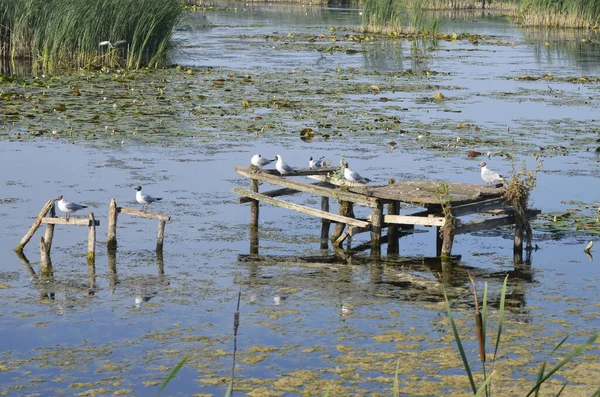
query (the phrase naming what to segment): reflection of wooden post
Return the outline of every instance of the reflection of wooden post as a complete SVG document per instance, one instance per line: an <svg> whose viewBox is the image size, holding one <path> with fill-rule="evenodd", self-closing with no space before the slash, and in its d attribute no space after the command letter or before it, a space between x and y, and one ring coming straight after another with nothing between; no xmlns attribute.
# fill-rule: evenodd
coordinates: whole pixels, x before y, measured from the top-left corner
<svg viewBox="0 0 600 397"><path fill-rule="evenodd" d="M108 266L109 282L109 286L111 294L114 294L117 281L116 255L117 251L116 249L114 250L108 250Z"/></svg>
<svg viewBox="0 0 600 397"><path fill-rule="evenodd" d="M441 256L442 250L443 240L442 236L442 232L441 227L437 226L435 227L436 233L436 256L439 257Z"/></svg>
<svg viewBox="0 0 600 397"><path fill-rule="evenodd" d="M330 225L331 224L330 220L323 218L321 228L321 242L320 249L328 249L328 241ZM329 198L322 196L321 199L321 211L329 212Z"/></svg>
<svg viewBox="0 0 600 397"><path fill-rule="evenodd" d="M378 256L381 254L381 234L383 222L383 206L379 201L376 207L372 208L371 219L371 255Z"/></svg>
<svg viewBox="0 0 600 397"><path fill-rule="evenodd" d="M43 277L52 277L52 265L50 255L50 248L45 241L43 236L40 239L40 272Z"/></svg>
<svg viewBox="0 0 600 397"><path fill-rule="evenodd" d="M398 229L398 225L394 224L389 224L388 229L388 244L387 251L388 255L399 255L399 244ZM400 203L395 201L388 204L388 214L393 215L399 215Z"/></svg>
<svg viewBox="0 0 600 397"><path fill-rule="evenodd" d="M331 235L330 239L333 243L334 246L339 247L343 241L338 241L339 237L342 235L344 230L346 226L344 223L336 223L334 230ZM343 216L350 217L354 218L353 203L348 201L339 201L339 214Z"/></svg>
<svg viewBox="0 0 600 397"><path fill-rule="evenodd" d="M250 203L250 222L251 226L258 227L259 217L259 200L252 200ZM258 192L259 185L259 181L255 179L250 179L250 190L253 192Z"/></svg>
<svg viewBox="0 0 600 397"><path fill-rule="evenodd" d="M108 223L108 231L107 242L108 250L115 250L117 247L117 240L116 236L117 220L118 214L116 202L113 197L110 202L109 208Z"/></svg>
<svg viewBox="0 0 600 397"><path fill-rule="evenodd" d="M15 247L14 251L22 251L24 247L29 241L41 223L43 218L53 204L53 200L49 200L42 209L32 225L26 234L21 240L19 244Z"/></svg>
<svg viewBox="0 0 600 397"><path fill-rule="evenodd" d="M48 247L49 252L51 249L53 238L54 229L55 225L53 224L46 224L46 228L44 236L45 243ZM54 202L52 202L52 204L47 214L49 214L46 216L54 218L56 216Z"/></svg>
<svg viewBox="0 0 600 397"><path fill-rule="evenodd" d="M523 234L524 234L522 226L517 218L515 225L514 243L513 252L513 260L515 265L523 263Z"/></svg>
<svg viewBox="0 0 600 397"><path fill-rule="evenodd" d="M156 248L156 252L162 252L163 248L164 235L164 231L166 222L165 220L159 219L158 224L158 234Z"/></svg>
<svg viewBox="0 0 600 397"><path fill-rule="evenodd" d="M92 212L87 214L89 219L90 223L88 227L88 247L87 258L88 264L95 263L95 256L96 234L96 222L94 216Z"/></svg>

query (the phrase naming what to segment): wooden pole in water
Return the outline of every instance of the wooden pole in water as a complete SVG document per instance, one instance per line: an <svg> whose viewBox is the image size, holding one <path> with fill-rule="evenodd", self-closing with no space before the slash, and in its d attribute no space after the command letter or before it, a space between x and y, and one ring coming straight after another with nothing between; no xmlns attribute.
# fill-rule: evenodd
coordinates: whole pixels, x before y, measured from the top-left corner
<svg viewBox="0 0 600 397"><path fill-rule="evenodd" d="M388 227L388 246L387 251L388 255L398 255L399 253L398 225L394 224L390 224ZM400 215L400 203L397 201L393 201L388 204L387 212L391 215ZM394 178L389 178L388 184L392 185L396 182Z"/></svg>
<svg viewBox="0 0 600 397"><path fill-rule="evenodd" d="M40 272L42 276L47 278L52 276L52 270L53 272L52 265L50 255L50 248L47 244L43 236L40 239Z"/></svg>
<svg viewBox="0 0 600 397"><path fill-rule="evenodd" d="M333 231L330 237L330 239L335 247L340 247L344 240L339 240L339 237L343 234L346 224L342 223L336 223ZM353 203L348 201L339 201L339 214L343 216L348 217L354 218Z"/></svg>
<svg viewBox="0 0 600 397"><path fill-rule="evenodd" d="M53 235L55 226L54 224L47 223L46 225L46 229L44 235L45 244L47 245L49 252L51 249L53 239ZM47 213L48 217L50 217L54 218L56 215L54 202L52 202L52 204L48 212Z"/></svg>
<svg viewBox="0 0 600 397"><path fill-rule="evenodd" d="M454 224L454 220L447 219L446 224L441 228L442 236L443 242L442 240L441 257L444 258L448 258L451 256L451 252L453 244L454 235L455 229Z"/></svg>
<svg viewBox="0 0 600 397"><path fill-rule="evenodd" d="M113 197L110 202L109 208L108 223L108 227L107 244L108 250L115 250L117 247L117 239L116 235L117 223L118 212L116 202Z"/></svg>
<svg viewBox="0 0 600 397"><path fill-rule="evenodd" d="M44 206L37 217L32 225L26 234L21 240L19 244L13 249L16 251L22 251L24 247L29 241L42 222L42 219L46 214L55 201L49 200Z"/></svg>
<svg viewBox="0 0 600 397"><path fill-rule="evenodd" d="M88 227L88 244L87 261L90 265L95 263L95 256L96 234L96 224L93 212L91 212L87 214L90 224Z"/></svg>
<svg viewBox="0 0 600 397"><path fill-rule="evenodd" d="M117 249L113 250L108 250L108 264L109 286L111 294L114 294L117 282L117 276L116 259Z"/></svg>
<svg viewBox="0 0 600 397"><path fill-rule="evenodd" d="M441 256L442 250L443 240L442 236L442 232L441 227L437 226L435 227L436 233L436 256L439 257Z"/></svg>
<svg viewBox="0 0 600 397"><path fill-rule="evenodd" d="M259 200L252 200L250 203L250 220L251 226L258 227L259 217ZM259 181L256 179L250 179L250 191L258 193L259 189Z"/></svg>
<svg viewBox="0 0 600 397"><path fill-rule="evenodd" d="M327 219L323 218L321 228L321 244L320 249L328 249L328 240L331 221ZM321 199L321 211L328 212L330 207L329 204L329 198L322 196Z"/></svg>
<svg viewBox="0 0 600 397"><path fill-rule="evenodd" d="M381 256L381 236L383 221L383 206L379 201L375 208L372 208L371 219L371 256Z"/></svg>
<svg viewBox="0 0 600 397"><path fill-rule="evenodd" d="M166 222L167 221L159 219L158 224L158 234L156 248L156 252L162 252L163 248L164 237L164 233Z"/></svg>

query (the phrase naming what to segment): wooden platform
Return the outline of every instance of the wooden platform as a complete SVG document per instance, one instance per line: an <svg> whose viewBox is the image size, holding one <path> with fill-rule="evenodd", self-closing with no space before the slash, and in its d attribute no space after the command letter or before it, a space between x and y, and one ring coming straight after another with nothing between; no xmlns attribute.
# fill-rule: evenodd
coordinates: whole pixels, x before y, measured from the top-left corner
<svg viewBox="0 0 600 397"><path fill-rule="evenodd" d="M262 171L241 167L235 167L236 173L250 179L250 189L234 188L233 192L242 196L240 203L251 202L251 226L258 227L258 202L262 202L318 217L323 220L321 237L325 240L328 236L330 223L341 224L341 229L337 226L332 239L337 246L347 237L362 232L371 232L371 252L379 255L382 238L382 228L388 228L388 253L397 253L398 226L435 226L438 230L436 245L436 254L444 256L450 256L454 235L489 229L516 223L512 209L506 205L504 198L505 190L502 185L491 187L481 184L471 184L430 180L404 181L383 185L366 185L349 182L340 177L337 168L323 168L315 170L299 169L294 177L281 177L275 169ZM321 197L321 210L275 198L297 193L305 193ZM352 207L354 204L369 207L372 212L368 219L359 219L354 216ZM486 214L493 218L475 222L464 223L458 218L473 214ZM340 203L340 214L329 213L329 201L332 197ZM282 188L258 193L258 182L268 183ZM400 206L407 207L421 207L423 210L400 216ZM533 218L541 212L537 210L527 210L527 216ZM441 236L441 229L450 225L451 232ZM443 211L443 206L450 209L451 217ZM315 182L308 182L297 177L307 177ZM348 226L347 231L340 232L344 225ZM387 214L383 211L387 205Z"/></svg>

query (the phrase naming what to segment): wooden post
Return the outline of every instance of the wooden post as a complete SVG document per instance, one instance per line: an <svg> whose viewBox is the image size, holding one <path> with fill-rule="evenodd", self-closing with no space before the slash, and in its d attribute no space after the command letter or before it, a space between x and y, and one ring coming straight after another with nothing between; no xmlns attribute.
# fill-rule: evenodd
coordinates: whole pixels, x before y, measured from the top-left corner
<svg viewBox="0 0 600 397"><path fill-rule="evenodd" d="M51 260L50 255L50 248L45 241L43 236L40 239L40 272L42 276L46 278L51 277L53 272Z"/></svg>
<svg viewBox="0 0 600 397"><path fill-rule="evenodd" d="M164 236L164 231L166 223L166 221L161 219L159 219L158 224L158 235L156 247L156 252L162 252L163 248Z"/></svg>
<svg viewBox="0 0 600 397"><path fill-rule="evenodd" d="M116 202L113 197L110 202L109 208L108 223L108 229L107 244L108 250L115 250L117 247L117 242L116 233L118 212Z"/></svg>
<svg viewBox="0 0 600 397"><path fill-rule="evenodd" d="M53 239L53 235L55 226L54 224L48 224L50 223L46 224L46 229L44 235L44 240L49 252L51 249ZM48 212L48 216L54 218L56 215L54 202L52 202L52 204Z"/></svg>
<svg viewBox="0 0 600 397"><path fill-rule="evenodd" d="M383 204L379 203L375 208L372 208L371 219L371 256L380 256L381 252L381 234L383 222Z"/></svg>
<svg viewBox="0 0 600 397"><path fill-rule="evenodd" d="M87 214L90 224L88 227L88 244L87 261L89 265L95 263L95 256L96 234L96 224L94 216L92 212Z"/></svg>
<svg viewBox="0 0 600 397"><path fill-rule="evenodd" d="M331 224L330 220L323 218L321 228L321 242L320 249L328 249L328 241L330 225ZM321 199L321 211L329 212L329 198L322 196Z"/></svg>
<svg viewBox="0 0 600 397"><path fill-rule="evenodd" d="M158 275L164 275L164 259L162 249L161 251L157 251L157 261Z"/></svg>
<svg viewBox="0 0 600 397"><path fill-rule="evenodd" d="M252 224L250 224L250 254L258 255L259 253L259 238L258 227Z"/></svg>
<svg viewBox="0 0 600 397"><path fill-rule="evenodd" d="M21 240L19 244L13 249L16 251L22 251L24 247L29 241L37 229L41 225L42 219L46 214L55 201L49 200L44 206L37 217L32 225L26 234Z"/></svg>
<svg viewBox="0 0 600 397"><path fill-rule="evenodd" d="M330 237L330 239L335 247L340 247L344 240L339 241L339 237L343 234L346 224L342 223L336 223L334 230ZM348 201L339 201L339 214L343 216L348 217L354 218L353 203Z"/></svg>
<svg viewBox="0 0 600 397"><path fill-rule="evenodd" d="M436 233L436 255L437 257L441 257L442 249L443 242L442 233L441 227L437 226L435 227Z"/></svg>
<svg viewBox="0 0 600 397"><path fill-rule="evenodd" d="M387 251L388 255L399 255L399 244L398 229L398 225L394 224L390 224L388 227L388 246ZM399 202L395 201L388 204L388 214L393 215L399 215L400 211L400 206Z"/></svg>
<svg viewBox="0 0 600 397"><path fill-rule="evenodd" d="M442 240L441 257L444 258L450 258L451 253L455 231L454 220L447 219L447 223L441 228L442 236L443 242Z"/></svg>
<svg viewBox="0 0 600 397"><path fill-rule="evenodd" d="M258 227L259 217L259 200L252 200L250 203L250 222L251 226ZM256 179L250 179L250 190L253 192L258 192L259 186L259 181Z"/></svg>

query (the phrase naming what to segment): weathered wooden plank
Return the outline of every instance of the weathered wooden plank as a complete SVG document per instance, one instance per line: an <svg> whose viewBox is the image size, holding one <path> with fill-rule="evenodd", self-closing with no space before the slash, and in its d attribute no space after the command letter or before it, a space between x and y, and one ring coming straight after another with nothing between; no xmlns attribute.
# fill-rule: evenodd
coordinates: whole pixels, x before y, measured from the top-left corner
<svg viewBox="0 0 600 397"><path fill-rule="evenodd" d="M377 199L366 196L361 194L323 187L296 181L278 176L273 175L263 172L256 172L249 169L237 166L235 170L238 174L249 178L296 190L303 192L331 198L344 201L349 201L358 204L371 207L377 207Z"/></svg>
<svg viewBox="0 0 600 397"><path fill-rule="evenodd" d="M153 212L146 212L134 209L122 207L117 207L118 212L134 216L146 218L151 219L157 219L167 221L171 219L171 217L167 215Z"/></svg>
<svg viewBox="0 0 600 397"><path fill-rule="evenodd" d="M386 186L384 185L369 185L361 183L349 181L343 178L340 178L336 176L333 177L329 175L311 175L307 178L312 179L332 185L337 186L342 186L349 187L353 191L362 194L367 194L370 189L377 187Z"/></svg>
<svg viewBox="0 0 600 397"><path fill-rule="evenodd" d="M241 188L233 188L232 191L237 194L245 196L273 205L293 210L298 212L323 218L350 225L362 227L367 227L370 223L352 218L346 217L336 214L319 210L293 203L272 198L259 193L252 192Z"/></svg>
<svg viewBox="0 0 600 397"><path fill-rule="evenodd" d="M28 231L14 250L17 251L22 251L24 247L30 240L33 235L42 222L42 220L47 213L50 207L54 205L54 200L49 200L44 206L36 218L34 222Z"/></svg>
<svg viewBox="0 0 600 397"><path fill-rule="evenodd" d="M445 218L441 217L427 216L428 217L420 216L398 215L392 215L388 214L384 216L384 222L387 224L405 224L412 225L435 226L443 226L445 223Z"/></svg>
<svg viewBox="0 0 600 397"><path fill-rule="evenodd" d="M289 175L292 176L298 176L321 175L325 175L336 172L338 168L332 167L325 167L321 168L314 169L304 168L295 168L295 175ZM248 168L250 172L266 174L278 176L281 176L279 172L276 170L271 169L267 170L253 170ZM235 167L240 168L247 169L242 167Z"/></svg>
<svg viewBox="0 0 600 397"><path fill-rule="evenodd" d="M47 224L60 225L66 225L87 226L91 226L92 224L90 219L84 218L75 218L71 217L68 219L61 217L45 217L41 219L41 223ZM98 220L93 220L95 226L100 226L100 221Z"/></svg>

